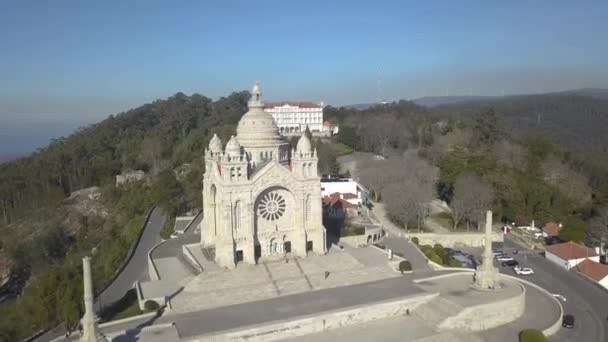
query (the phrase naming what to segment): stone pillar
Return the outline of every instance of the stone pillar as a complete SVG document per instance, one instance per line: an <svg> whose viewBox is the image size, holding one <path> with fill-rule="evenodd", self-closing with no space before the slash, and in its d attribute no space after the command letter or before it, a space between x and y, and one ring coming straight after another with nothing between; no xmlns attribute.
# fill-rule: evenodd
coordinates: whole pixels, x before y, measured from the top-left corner
<svg viewBox="0 0 608 342"><path fill-rule="evenodd" d="M83 272L84 294L85 313L81 322L83 329L83 334L80 340L82 342L86 342L107 341L104 335L99 331L96 320L96 315L94 311L94 301L92 277L91 274L90 257L83 257Z"/></svg>
<svg viewBox="0 0 608 342"><path fill-rule="evenodd" d="M482 289L494 289L499 286L498 277L499 279L499 274L493 264L493 256L491 247L492 245L492 212L488 210L486 214L485 237L483 259L482 265L478 267L475 273L475 286Z"/></svg>

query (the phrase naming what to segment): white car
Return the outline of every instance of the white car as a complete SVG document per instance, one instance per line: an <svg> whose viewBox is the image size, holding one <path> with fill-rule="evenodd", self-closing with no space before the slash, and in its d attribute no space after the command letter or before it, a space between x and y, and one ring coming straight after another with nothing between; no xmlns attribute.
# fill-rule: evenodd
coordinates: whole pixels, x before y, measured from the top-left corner
<svg viewBox="0 0 608 342"><path fill-rule="evenodd" d="M514 272L518 275L533 275L534 273L534 272L531 268L527 267L520 267L516 266L515 268L514 266Z"/></svg>
<svg viewBox="0 0 608 342"><path fill-rule="evenodd" d="M564 302L568 301L567 300L563 295L559 294L553 294L554 297L559 299L563 301Z"/></svg>
<svg viewBox="0 0 608 342"><path fill-rule="evenodd" d="M505 255L501 255L496 258L496 260L500 262L513 261L514 259L515 258Z"/></svg>

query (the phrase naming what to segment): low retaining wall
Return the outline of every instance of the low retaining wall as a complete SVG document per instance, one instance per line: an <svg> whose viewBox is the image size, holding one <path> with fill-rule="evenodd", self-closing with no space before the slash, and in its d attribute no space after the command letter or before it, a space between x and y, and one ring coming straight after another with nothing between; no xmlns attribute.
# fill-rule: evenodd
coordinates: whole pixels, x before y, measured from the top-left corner
<svg viewBox="0 0 608 342"><path fill-rule="evenodd" d="M200 336L190 340L193 341L272 341L316 333L326 330L340 328L369 321L404 315L421 305L438 296L438 292L433 294L418 295L406 297L400 299L357 306L345 309L332 311L291 319L266 323L254 326L246 327Z"/></svg>
<svg viewBox="0 0 608 342"><path fill-rule="evenodd" d="M535 288L553 299L557 304L559 308L559 313L555 318L555 322L550 326L546 328L542 331L545 336L550 336L557 332L561 327L562 317L564 313L562 303L556 298L548 291L542 287L535 284L527 280L517 277L506 274L500 273L501 277L507 278ZM419 279L414 280L415 284L422 281L427 281L455 276L456 276L460 273L449 273L446 274ZM472 273L476 271L469 269L446 268L442 268L445 270L450 270Z"/></svg>
<svg viewBox="0 0 608 342"><path fill-rule="evenodd" d="M490 303L486 303L467 307L456 315L448 318L437 327L440 329L460 330L469 331L481 331L486 330L509 323L522 316L525 310L525 300L526 290L524 286L518 282L514 282L516 286L520 287L521 292L515 296ZM478 318L483 316L483 320Z"/></svg>
<svg viewBox="0 0 608 342"><path fill-rule="evenodd" d="M411 240L412 238L417 237L420 245L427 244L429 245L440 244L446 247L464 246L473 247L484 247L485 235L484 233L448 233L444 234L430 233L408 233L403 235ZM492 232L492 242L504 242L504 234L500 233Z"/></svg>
<svg viewBox="0 0 608 342"><path fill-rule="evenodd" d="M196 259L190 250L190 248L200 248L200 244L198 243L196 244L182 245L182 253L190 265L196 269L199 273L203 272L203 268L200 264Z"/></svg>
<svg viewBox="0 0 608 342"><path fill-rule="evenodd" d="M164 240L166 241L162 241L156 245L152 248L150 250L148 253L148 268L149 276L151 280L160 280L160 276L155 264L154 263L152 256L153 251L161 245L165 243L165 242L170 240Z"/></svg>
<svg viewBox="0 0 608 342"><path fill-rule="evenodd" d="M367 244L367 236L365 235L355 235L357 236L353 236L341 237L339 241L341 243L345 243L351 246L356 247Z"/></svg>

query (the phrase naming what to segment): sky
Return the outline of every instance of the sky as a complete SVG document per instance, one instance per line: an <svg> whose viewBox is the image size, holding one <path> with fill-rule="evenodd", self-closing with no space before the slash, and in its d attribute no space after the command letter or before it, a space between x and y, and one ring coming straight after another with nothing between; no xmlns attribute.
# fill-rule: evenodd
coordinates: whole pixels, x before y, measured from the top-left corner
<svg viewBox="0 0 608 342"><path fill-rule="evenodd" d="M414 98L435 95L485 95L538 93L586 87L608 87L608 1L573 1L551 0L527 1L337 1L272 1L268 0L246 1L231 0L203 1L108 0L102 1L62 0L16 1L0 0L0 154L45 145L50 137L65 134L79 126L99 121L108 116L178 92L203 94L215 98L240 90L250 89L255 80L260 80L267 100L310 100L339 105Z"/></svg>

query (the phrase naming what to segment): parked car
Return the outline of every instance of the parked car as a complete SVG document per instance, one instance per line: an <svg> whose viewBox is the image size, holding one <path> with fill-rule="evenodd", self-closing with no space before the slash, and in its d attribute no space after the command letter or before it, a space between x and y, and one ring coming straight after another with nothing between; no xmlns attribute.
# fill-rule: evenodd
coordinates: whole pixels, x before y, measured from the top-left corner
<svg viewBox="0 0 608 342"><path fill-rule="evenodd" d="M501 250L493 250L492 252L494 256L503 255L504 255L504 252Z"/></svg>
<svg viewBox="0 0 608 342"><path fill-rule="evenodd" d="M510 256L505 255L501 255L496 258L497 261L502 262L510 261L514 260L514 258Z"/></svg>
<svg viewBox="0 0 608 342"><path fill-rule="evenodd" d="M502 262L502 266L506 266L510 267L517 266L519 263L515 260L509 260L511 261L506 261Z"/></svg>
<svg viewBox="0 0 608 342"><path fill-rule="evenodd" d="M518 266L514 267L514 272L518 275L533 275L534 273L534 272L531 268L527 267L521 267Z"/></svg>
<svg viewBox="0 0 608 342"><path fill-rule="evenodd" d="M566 297L562 296L564 295L558 294L553 294L554 297L559 299L563 301L564 302L568 301L567 300Z"/></svg>
<svg viewBox="0 0 608 342"><path fill-rule="evenodd" d="M564 315L562 321L562 325L563 327L571 329L574 328L575 323L575 319L573 315L569 314L565 314L567 315Z"/></svg>

